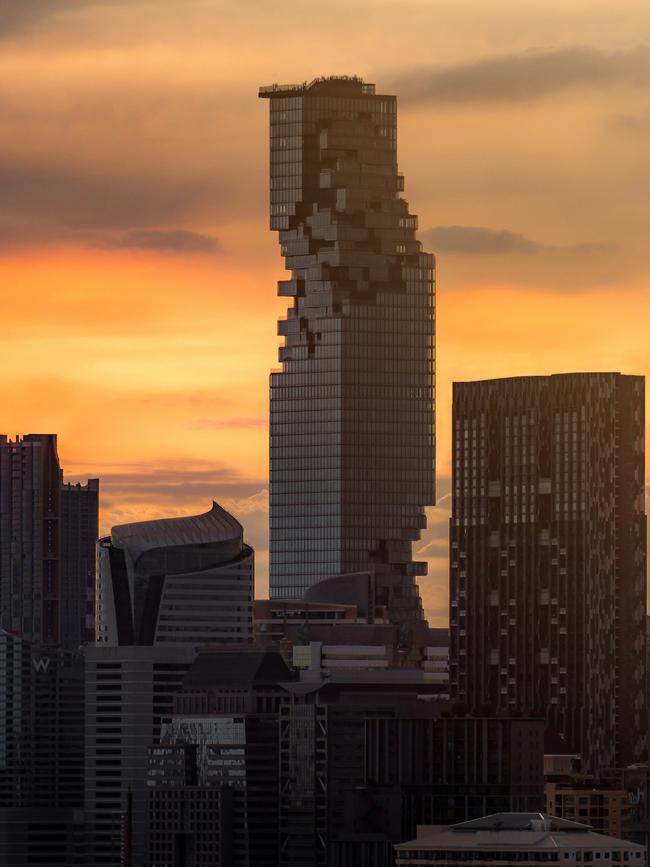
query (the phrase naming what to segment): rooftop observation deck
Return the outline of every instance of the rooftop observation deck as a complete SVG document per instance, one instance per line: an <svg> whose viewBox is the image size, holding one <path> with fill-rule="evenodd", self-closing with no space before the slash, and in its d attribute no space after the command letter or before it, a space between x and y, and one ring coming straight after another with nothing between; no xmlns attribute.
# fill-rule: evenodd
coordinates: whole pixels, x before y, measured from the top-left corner
<svg viewBox="0 0 650 867"><path fill-rule="evenodd" d="M328 76L315 78L311 81L298 84L275 84L259 87L259 98L269 98L296 95L309 92L322 95L342 96L356 94L375 95L375 85L363 81L359 76Z"/></svg>

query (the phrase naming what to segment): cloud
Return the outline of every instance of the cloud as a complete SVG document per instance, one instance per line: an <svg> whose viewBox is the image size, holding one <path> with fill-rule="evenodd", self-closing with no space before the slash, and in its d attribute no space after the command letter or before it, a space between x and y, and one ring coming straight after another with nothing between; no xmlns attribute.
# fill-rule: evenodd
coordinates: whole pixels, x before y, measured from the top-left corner
<svg viewBox="0 0 650 867"><path fill-rule="evenodd" d="M431 244L436 251L476 255L485 255L519 253L529 254L539 251L539 245L522 235L508 230L498 230L490 228L452 225L435 227L422 232L422 236L425 241Z"/></svg>
<svg viewBox="0 0 650 867"><path fill-rule="evenodd" d="M574 87L610 88L614 86L646 87L650 86L650 45L643 44L626 50L608 51L588 46L575 46L505 55L444 67L415 69L398 75L392 84L402 95L401 101L405 103L426 103L433 104L506 101L521 102L537 99L559 91Z"/></svg>
<svg viewBox="0 0 650 867"><path fill-rule="evenodd" d="M584 243L569 245L548 245L532 240L521 234L508 230L483 227L453 225L433 227L422 232L421 236L426 243L432 246L434 251L460 255L480 256L522 254L527 255L552 252L561 252L571 254L584 254L605 252L612 248L608 245L593 243Z"/></svg>
<svg viewBox="0 0 650 867"><path fill-rule="evenodd" d="M223 252L223 248L219 240L213 236L180 229L165 230L153 229L140 229L131 231L110 241L106 241L104 245L112 248L177 253L196 253L213 254Z"/></svg>
<svg viewBox="0 0 650 867"><path fill-rule="evenodd" d="M127 464L105 467L100 462L93 466L91 474L100 478L100 490L106 501L106 507L114 509L121 499L130 503L141 500L148 503L166 503L172 501L182 507L203 499L208 503L213 499L244 500L260 493L265 484L262 479L247 479L231 466L202 461L194 461L187 466L181 461L166 460L147 463ZM82 473L66 474L66 480L76 482L88 476L89 471Z"/></svg>
<svg viewBox="0 0 650 867"><path fill-rule="evenodd" d="M125 6L133 0L83 0L75 0L71 3L66 0L0 0L0 39L5 38L28 31L41 28L56 18L64 19L69 18L85 8L104 6Z"/></svg>
<svg viewBox="0 0 650 867"><path fill-rule="evenodd" d="M148 177L142 174L85 173L59 166L11 164L0 164L0 247L5 249L28 244L67 242L110 249L134 249L182 253L217 253L222 251L220 241L213 236L178 228L178 224L199 218L210 219L221 213L228 190L218 180Z"/></svg>
<svg viewBox="0 0 650 867"><path fill-rule="evenodd" d="M618 115L613 118L611 122L611 127L616 131L625 133L632 136L647 137L650 133L650 112L644 112L646 113Z"/></svg>

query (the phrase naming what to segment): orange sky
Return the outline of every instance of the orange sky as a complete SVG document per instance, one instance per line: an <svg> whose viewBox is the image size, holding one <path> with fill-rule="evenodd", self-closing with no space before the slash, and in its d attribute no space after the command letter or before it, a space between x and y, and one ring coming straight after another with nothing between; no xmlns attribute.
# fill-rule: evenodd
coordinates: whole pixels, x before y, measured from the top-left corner
<svg viewBox="0 0 650 867"><path fill-rule="evenodd" d="M648 227L650 220L650 9L645 2L587 0L484 2L428 0L235 4L194 0L120 0L65 3L27 0L0 9L0 285L4 330L1 352L2 432L58 432L63 464L70 478L100 475L103 494L102 524L204 510L213 497L238 514L257 553L258 591L265 593L267 560L267 376L277 359L276 319L285 306L274 294L282 266L275 238L267 228L267 105L255 99L257 84L303 80L319 74L356 73L399 96L399 159L412 212L419 214L422 241L438 256L438 453L440 504L430 512L430 528L420 547L432 566L421 588L432 623L446 621L446 538L451 380L581 370L611 370L650 375Z"/></svg>

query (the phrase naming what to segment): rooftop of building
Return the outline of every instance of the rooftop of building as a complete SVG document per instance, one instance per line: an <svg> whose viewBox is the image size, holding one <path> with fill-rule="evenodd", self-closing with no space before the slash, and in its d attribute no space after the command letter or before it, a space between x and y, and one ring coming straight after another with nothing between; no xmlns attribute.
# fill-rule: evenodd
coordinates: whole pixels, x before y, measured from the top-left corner
<svg viewBox="0 0 650 867"><path fill-rule="evenodd" d="M260 651L253 648L247 649L240 648L236 651L220 650L208 650L201 652L185 677L183 685L184 689L201 689L228 684L246 685L267 683L272 684L291 680L295 678L293 671L288 667L280 654L273 651Z"/></svg>
<svg viewBox="0 0 650 867"><path fill-rule="evenodd" d="M498 813L443 828L421 828L417 839L398 845L397 850L471 850L500 851L530 849L550 850L567 849L646 851L644 846L594 832L588 825L541 813Z"/></svg>
<svg viewBox="0 0 650 867"><path fill-rule="evenodd" d="M275 84L259 87L259 98L268 98L299 95L306 93L325 96L368 95L375 95L375 84L366 83L358 76L324 76L315 78L308 82L293 84Z"/></svg>
<svg viewBox="0 0 650 867"><path fill-rule="evenodd" d="M212 508L206 513L195 516L186 516L131 523L113 527L110 536L113 546L127 551L134 563L147 551L159 548L206 544L236 540L243 538L243 529L240 523L223 508L213 501Z"/></svg>
<svg viewBox="0 0 650 867"><path fill-rule="evenodd" d="M462 380L453 382L453 386L495 383L520 384L524 385L528 383L533 382L577 381L592 379L598 379L602 380L614 377L626 379L637 379L644 380L643 376L623 374L619 371L567 371L562 373L514 376L510 377L500 377L477 380Z"/></svg>

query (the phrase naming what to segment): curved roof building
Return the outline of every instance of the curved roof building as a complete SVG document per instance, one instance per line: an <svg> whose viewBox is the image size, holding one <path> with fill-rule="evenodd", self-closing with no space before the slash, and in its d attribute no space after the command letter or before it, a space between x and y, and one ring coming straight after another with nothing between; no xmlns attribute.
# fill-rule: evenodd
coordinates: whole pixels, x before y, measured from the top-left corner
<svg viewBox="0 0 650 867"><path fill-rule="evenodd" d="M139 522L116 526L109 535L98 541L98 579L97 640L100 645L119 645L198 644L209 642L244 641L252 637L252 607L254 564L254 551L243 542L243 529L237 520L214 501L212 508L202 515Z"/></svg>

